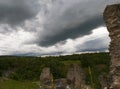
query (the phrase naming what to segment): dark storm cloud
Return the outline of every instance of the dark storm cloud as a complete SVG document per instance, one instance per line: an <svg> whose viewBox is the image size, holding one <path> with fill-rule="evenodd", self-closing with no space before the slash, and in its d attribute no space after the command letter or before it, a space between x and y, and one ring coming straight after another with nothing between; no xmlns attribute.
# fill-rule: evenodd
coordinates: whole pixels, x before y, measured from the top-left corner
<svg viewBox="0 0 120 89"><path fill-rule="evenodd" d="M44 30L40 36L42 39L38 39L38 44L41 46L50 46L70 38L73 39L77 37L82 36L89 35L93 29L94 29L102 25L103 27L104 23L102 15L105 8L107 4L114 3L112 0L111 1L105 0L73 0L55 0L53 4L51 9L48 9L48 13L47 13L44 26ZM115 0L115 2L117 1L119 0Z"/></svg>
<svg viewBox="0 0 120 89"><path fill-rule="evenodd" d="M12 25L10 24L14 25L15 23L15 25L26 20L34 17L38 12L37 8L35 11L35 8L38 7L34 5L39 1L35 0L34 2L36 3L31 3L34 1L32 0L0 0L0 25L2 23L6 23Z"/></svg>
<svg viewBox="0 0 120 89"><path fill-rule="evenodd" d="M83 23L81 23L74 27L68 28L70 27L63 29L63 31L57 34L55 34L49 37L48 35L45 39L44 37L45 40L40 42L40 45L45 46L47 46L52 45L56 43L64 40L68 38L74 39L75 38L86 35L87 33L87 35L90 34L91 34L91 29L93 29L101 25L103 25L103 21L102 16L100 16L92 18L87 21Z"/></svg>

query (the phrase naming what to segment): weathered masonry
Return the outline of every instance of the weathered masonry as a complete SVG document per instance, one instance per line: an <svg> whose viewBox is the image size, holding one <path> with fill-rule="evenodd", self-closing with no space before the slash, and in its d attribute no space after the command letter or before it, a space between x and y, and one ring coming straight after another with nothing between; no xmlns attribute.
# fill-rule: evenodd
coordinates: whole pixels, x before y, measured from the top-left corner
<svg viewBox="0 0 120 89"><path fill-rule="evenodd" d="M105 10L104 13L104 18L107 28L109 32L109 35L111 39L110 48L109 48L111 59L110 73L110 77L109 80L110 78L109 88L112 89L120 89L120 4L116 4L112 5L108 5Z"/></svg>

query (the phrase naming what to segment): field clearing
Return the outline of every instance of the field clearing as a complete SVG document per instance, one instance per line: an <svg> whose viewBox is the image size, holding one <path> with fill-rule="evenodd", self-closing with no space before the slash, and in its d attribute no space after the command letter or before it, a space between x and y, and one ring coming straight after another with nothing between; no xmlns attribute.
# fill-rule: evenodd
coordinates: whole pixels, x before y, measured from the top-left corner
<svg viewBox="0 0 120 89"><path fill-rule="evenodd" d="M73 60L67 60L65 61L65 60L61 62L64 63L66 65L76 64L80 65L81 64L80 60L75 60L77 61Z"/></svg>
<svg viewBox="0 0 120 89"><path fill-rule="evenodd" d="M39 87L37 82L27 81L17 81L9 79L10 80L5 80L1 78L0 79L0 89L38 89Z"/></svg>

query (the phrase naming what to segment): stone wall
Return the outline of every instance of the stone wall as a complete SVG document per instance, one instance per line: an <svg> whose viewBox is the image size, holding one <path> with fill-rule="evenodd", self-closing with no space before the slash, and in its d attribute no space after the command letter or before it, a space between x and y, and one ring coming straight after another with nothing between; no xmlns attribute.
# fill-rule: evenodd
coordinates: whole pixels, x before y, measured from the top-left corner
<svg viewBox="0 0 120 89"><path fill-rule="evenodd" d="M104 18L107 28L109 32L109 35L111 39L110 48L109 48L111 59L110 74L110 88L115 89L120 89L120 4L115 4L113 5L108 5L105 10L104 13Z"/></svg>
<svg viewBox="0 0 120 89"><path fill-rule="evenodd" d="M88 87L85 83L85 75L81 67L80 66L80 65L75 64L71 66L68 70L67 74L67 78L62 78L53 80L52 75L51 77L52 73L50 72L50 68L43 68L43 69L40 76L40 88L38 89L53 89L52 86L53 83L54 89L91 89L89 85ZM52 80L54 81L51 81Z"/></svg>
<svg viewBox="0 0 120 89"><path fill-rule="evenodd" d="M67 79L71 81L71 82L74 86L75 89L85 89L86 85L85 87L85 76L83 71L79 65L74 65L70 68L69 69L67 75Z"/></svg>
<svg viewBox="0 0 120 89"><path fill-rule="evenodd" d="M50 80L51 78L50 68L43 68L43 69L40 76L40 81L44 81L43 82L47 80Z"/></svg>

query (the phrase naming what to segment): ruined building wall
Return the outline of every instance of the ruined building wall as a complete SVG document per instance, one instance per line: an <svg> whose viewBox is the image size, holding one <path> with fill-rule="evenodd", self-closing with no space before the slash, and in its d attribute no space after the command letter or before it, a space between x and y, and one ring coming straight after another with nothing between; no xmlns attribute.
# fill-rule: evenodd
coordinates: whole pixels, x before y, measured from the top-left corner
<svg viewBox="0 0 120 89"><path fill-rule="evenodd" d="M116 4L112 5L108 5L105 10L104 13L104 18L107 28L109 32L109 35L111 39L110 48L109 48L111 59L110 74L110 81L111 79L110 87L112 87L114 89L120 89L120 4Z"/></svg>

